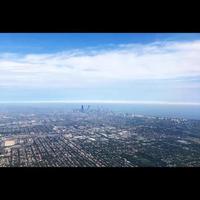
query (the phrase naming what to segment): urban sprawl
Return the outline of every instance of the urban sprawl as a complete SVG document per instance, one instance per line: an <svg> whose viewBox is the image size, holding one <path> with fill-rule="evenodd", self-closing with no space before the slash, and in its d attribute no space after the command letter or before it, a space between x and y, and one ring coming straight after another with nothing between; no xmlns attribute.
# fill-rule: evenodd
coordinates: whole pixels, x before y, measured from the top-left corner
<svg viewBox="0 0 200 200"><path fill-rule="evenodd" d="M39 112L38 109L27 112L0 112L0 166L3 167L175 167L200 166L200 121L176 118L171 118L147 116L137 115L129 113L118 112L102 109L93 109L89 106L80 106L80 108L68 110L50 110L47 112Z"/></svg>

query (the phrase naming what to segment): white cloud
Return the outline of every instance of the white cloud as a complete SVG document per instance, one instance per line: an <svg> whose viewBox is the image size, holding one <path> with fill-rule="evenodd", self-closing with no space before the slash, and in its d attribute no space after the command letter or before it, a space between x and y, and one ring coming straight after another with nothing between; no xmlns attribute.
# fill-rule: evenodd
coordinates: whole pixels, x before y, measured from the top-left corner
<svg viewBox="0 0 200 200"><path fill-rule="evenodd" d="M115 82L143 79L147 80L152 79L169 79L174 78L200 76L200 40L195 41L185 42L157 42L149 44L139 44L120 45L115 48L102 51L92 50L92 53L83 49L65 52L60 52L53 54L30 54L26 55L10 54L8 53L0 55L0 86L11 86L34 87L77 87L92 86L112 83Z"/></svg>

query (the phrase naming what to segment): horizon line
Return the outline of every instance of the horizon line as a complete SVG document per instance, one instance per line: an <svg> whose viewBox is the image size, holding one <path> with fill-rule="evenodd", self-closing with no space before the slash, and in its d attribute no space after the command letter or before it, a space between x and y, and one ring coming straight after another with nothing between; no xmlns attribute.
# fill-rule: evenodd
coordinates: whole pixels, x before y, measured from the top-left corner
<svg viewBox="0 0 200 200"><path fill-rule="evenodd" d="M111 104L151 104L168 105L200 105L200 102L179 102L161 101L145 101L123 100L49 100L45 101L0 101L0 104L20 104L39 103L67 103L65 104L72 103L94 103Z"/></svg>

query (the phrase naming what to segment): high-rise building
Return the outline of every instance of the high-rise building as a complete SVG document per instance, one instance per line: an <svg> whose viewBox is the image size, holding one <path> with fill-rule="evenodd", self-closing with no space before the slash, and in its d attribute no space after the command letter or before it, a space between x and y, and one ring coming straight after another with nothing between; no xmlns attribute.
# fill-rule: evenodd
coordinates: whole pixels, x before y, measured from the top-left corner
<svg viewBox="0 0 200 200"><path fill-rule="evenodd" d="M84 112L84 106L82 104L81 108L81 112Z"/></svg>

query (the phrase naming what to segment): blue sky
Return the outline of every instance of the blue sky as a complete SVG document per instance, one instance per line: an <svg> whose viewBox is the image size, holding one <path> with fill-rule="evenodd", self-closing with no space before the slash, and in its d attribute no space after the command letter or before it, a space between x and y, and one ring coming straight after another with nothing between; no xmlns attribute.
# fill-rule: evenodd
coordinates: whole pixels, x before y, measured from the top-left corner
<svg viewBox="0 0 200 200"><path fill-rule="evenodd" d="M143 44L149 43L157 41L171 41L169 40L178 41L189 41L199 39L200 35L199 33L190 34L186 33L185 34L181 33L148 33L150 34L144 33L137 33L133 34L129 33L67 33L69 34L61 33L14 33L0 33L0 52L3 53L7 52L18 53L53 53L66 50L77 49L88 47L94 47L99 46L103 48L109 47L109 45L113 44L115 45L136 43Z"/></svg>
<svg viewBox="0 0 200 200"><path fill-rule="evenodd" d="M196 102L200 103L200 34L176 33L148 33L127 34L123 33L69 33L71 34L57 33L25 33L21 34L17 33L0 33L0 102L21 101L66 101L81 100L124 101L149 101L182 102L189 103Z"/></svg>

